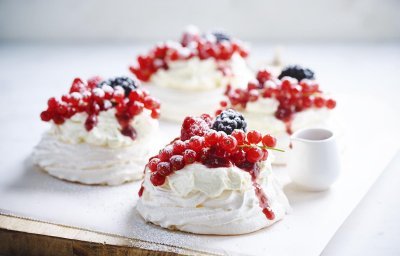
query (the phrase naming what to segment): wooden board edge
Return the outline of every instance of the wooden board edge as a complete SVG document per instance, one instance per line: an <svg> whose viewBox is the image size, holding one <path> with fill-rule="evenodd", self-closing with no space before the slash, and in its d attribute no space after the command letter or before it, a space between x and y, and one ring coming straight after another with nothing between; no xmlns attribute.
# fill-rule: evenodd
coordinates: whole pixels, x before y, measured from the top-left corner
<svg viewBox="0 0 400 256"><path fill-rule="evenodd" d="M42 222L14 216L0 215L0 255L55 255L88 255L138 255L143 256L152 255L159 256L182 255L209 255L204 253L178 248L174 248L167 246L161 246L159 251L152 250L153 246L149 243L144 242L124 237L110 235L92 231L79 229L50 223ZM134 245L140 243L142 249Z"/></svg>

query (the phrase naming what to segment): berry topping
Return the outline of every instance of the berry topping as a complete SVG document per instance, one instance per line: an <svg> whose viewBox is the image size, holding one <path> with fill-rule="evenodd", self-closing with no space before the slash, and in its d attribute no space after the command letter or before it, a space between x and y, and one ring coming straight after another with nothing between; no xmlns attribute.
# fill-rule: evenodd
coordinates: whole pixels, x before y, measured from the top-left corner
<svg viewBox="0 0 400 256"><path fill-rule="evenodd" d="M229 37L228 35L219 32L209 33L201 35L197 28L192 28L184 32L180 42L168 42L159 44L154 47L145 55L138 56L136 65L130 67L130 71L141 81L149 81L152 75L161 69L168 70L170 62L188 60L196 57L202 60L212 58L224 64L224 61L230 60L234 54L238 54L243 57L248 57L248 52L242 43ZM230 68L225 65L224 68L217 69L225 76L231 73Z"/></svg>
<svg viewBox="0 0 400 256"><path fill-rule="evenodd" d="M105 80L99 83L98 86L99 88L103 88L103 86L109 86L114 89L118 86L122 87L125 93L125 97L129 95L131 91L133 91L138 88L138 82L136 82L130 78L128 77L116 77L106 80Z"/></svg>
<svg viewBox="0 0 400 256"><path fill-rule="evenodd" d="M299 82L300 81L304 79L310 79L310 80L314 79L314 72L307 68L304 68L298 65L292 65L284 68L281 73L278 77L280 79L287 76L288 77L296 78Z"/></svg>
<svg viewBox="0 0 400 256"><path fill-rule="evenodd" d="M101 111L106 111L112 108L116 110L115 116L121 127L121 134L129 137L133 140L137 138L136 130L131 125L131 121L138 115L142 113L144 109L151 111L151 118L159 118L159 112L160 104L158 100L150 96L147 91L138 88L138 82L126 77L120 77L102 81L101 77L94 77L85 82L78 78L74 79L68 94L62 96L60 101L53 97L48 100L47 109L40 114L41 119L46 122L53 121L55 125L60 125L77 113L86 113L87 115L84 125L87 131L91 131L97 124L99 115Z"/></svg>
<svg viewBox="0 0 400 256"><path fill-rule="evenodd" d="M246 131L247 124L244 119L243 115L239 113L232 109L229 109L222 111L222 113L217 116L215 121L212 126L212 130L213 129L217 131L222 131L229 135L236 129L240 129L241 130Z"/></svg>
<svg viewBox="0 0 400 256"><path fill-rule="evenodd" d="M248 102L254 102L261 99L272 99L278 101L278 106L274 114L276 118L282 120L287 125L287 132L291 133L291 121L296 113L312 108L325 108L332 109L336 107L336 101L332 99L326 99L319 88L319 86L315 81L306 79L300 81L294 78L286 76L280 80L275 77L267 70L260 70L256 76L256 80L248 82L248 85L246 89L228 87L225 93L229 101L228 102L224 101L220 103L221 108L216 111L216 115L223 113L224 109L232 108L240 111L241 110L246 109Z"/></svg>
<svg viewBox="0 0 400 256"><path fill-rule="evenodd" d="M177 171L184 170L185 166L198 162L210 168L218 168L235 166L250 174L256 194L259 200L259 204L263 212L267 218L273 219L274 215L269 206L268 200L258 182L258 177L260 173L259 162L268 160L269 150L283 151L275 148L276 143L276 139L270 135L265 135L253 130L245 133L246 123L242 115L233 110L229 109L224 111L213 121L209 115L202 115L199 117L188 117L184 119L181 132L181 137L176 139L159 151L158 155L150 158L147 167L150 172L150 181L155 186L159 186L163 185L167 177ZM143 195L144 188L142 187L139 192L139 196ZM231 121L236 122L233 126Z"/></svg>

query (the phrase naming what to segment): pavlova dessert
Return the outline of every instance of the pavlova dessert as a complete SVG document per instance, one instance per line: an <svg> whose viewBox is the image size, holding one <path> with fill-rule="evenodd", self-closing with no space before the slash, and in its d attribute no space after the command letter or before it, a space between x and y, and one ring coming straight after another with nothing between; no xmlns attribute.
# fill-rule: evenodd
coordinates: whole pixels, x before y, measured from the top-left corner
<svg viewBox="0 0 400 256"><path fill-rule="evenodd" d="M309 69L295 65L284 68L278 77L273 76L268 70L260 70L257 74L255 80L248 82L246 89L234 88L229 87L226 92L227 100L220 103L221 109L217 111L217 114L226 108L233 108L242 113L247 120L249 128L262 132L268 131L274 136L278 138L278 147L288 151L290 144L290 135L294 132L300 129L314 127L329 127L331 120L331 111L336 105L336 101L322 92L314 78L314 73ZM283 154L278 152L274 161L277 164L285 164L287 160L287 154Z"/></svg>
<svg viewBox="0 0 400 256"><path fill-rule="evenodd" d="M220 100L221 95L227 85L236 86L246 84L254 75L246 63L248 52L241 42L223 33L215 32L201 34L196 27L189 27L183 34L180 42L170 41L158 44L145 55L138 56L136 65L130 67L131 72L135 74L138 79L149 84L148 89L163 102L162 117L180 122L186 115L200 115L201 113L214 111Z"/></svg>
<svg viewBox="0 0 400 256"><path fill-rule="evenodd" d="M119 77L106 80L96 77L86 81L76 78L73 82L68 94L63 95L60 99L50 98L46 110L42 112L40 116L43 121L51 123L51 129L43 135L42 139L33 152L34 162L51 175L61 179L87 184L94 184L115 185L134 180L141 179L143 175L143 169L154 145L152 141L158 131L158 119L160 112L160 103L147 92L139 87L139 82L126 77Z"/></svg>
<svg viewBox="0 0 400 256"><path fill-rule="evenodd" d="M283 218L289 208L288 201L272 171L269 151L275 149L276 140L270 135L262 136L258 131L250 131L246 134L246 123L242 115L232 110L225 110L213 120L209 115L204 114L199 117L186 117L181 128L181 136L159 151L159 154L150 159L145 169L145 177L139 193L140 197L137 204L137 209L141 216L147 221L165 228L201 234L231 235L249 233L269 226Z"/></svg>

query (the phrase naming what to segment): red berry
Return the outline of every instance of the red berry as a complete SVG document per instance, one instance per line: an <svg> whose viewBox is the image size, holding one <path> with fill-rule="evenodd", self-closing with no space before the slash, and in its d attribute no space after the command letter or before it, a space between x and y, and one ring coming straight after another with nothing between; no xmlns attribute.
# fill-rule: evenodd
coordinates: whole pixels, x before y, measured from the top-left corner
<svg viewBox="0 0 400 256"><path fill-rule="evenodd" d="M249 162L254 163L255 163L261 160L262 159L264 154L262 150L258 147L251 147L246 153L246 158Z"/></svg>
<svg viewBox="0 0 400 256"><path fill-rule="evenodd" d="M41 112L40 116L42 121L43 121L47 122L51 120L52 116L50 112L48 111L45 111Z"/></svg>
<svg viewBox="0 0 400 256"><path fill-rule="evenodd" d="M321 97L316 97L314 100L314 105L318 108L322 108L324 106L325 102L325 100Z"/></svg>
<svg viewBox="0 0 400 256"><path fill-rule="evenodd" d="M283 82L282 83L281 86L282 90L286 92L290 92L291 90L291 80L289 79L285 79L281 81Z"/></svg>
<svg viewBox="0 0 400 256"><path fill-rule="evenodd" d="M267 149L263 149L262 152L263 152L263 156L261 160L264 161L266 161L268 157L268 150Z"/></svg>
<svg viewBox="0 0 400 256"><path fill-rule="evenodd" d="M60 125L64 123L65 121L65 120L62 116L58 115L54 115L53 117L53 121L56 125Z"/></svg>
<svg viewBox="0 0 400 256"><path fill-rule="evenodd" d="M168 161L173 154L173 147L170 145L167 146L161 150L160 151L158 157L159 157L161 161Z"/></svg>
<svg viewBox="0 0 400 256"><path fill-rule="evenodd" d="M164 184L166 177L157 172L153 173L152 173L150 177L150 180L154 186L160 186Z"/></svg>
<svg viewBox="0 0 400 256"><path fill-rule="evenodd" d="M148 109L152 109L150 110L156 109L160 107L160 102L156 99L152 97L148 96L144 99L144 107Z"/></svg>
<svg viewBox="0 0 400 256"><path fill-rule="evenodd" d="M144 105L143 103L136 101L129 107L129 113L133 116L140 115L138 114L142 113Z"/></svg>
<svg viewBox="0 0 400 256"><path fill-rule="evenodd" d="M58 101L53 97L48 100L48 105L49 109L56 109L58 106Z"/></svg>
<svg viewBox="0 0 400 256"><path fill-rule="evenodd" d="M205 145L207 146L211 146L215 145L218 141L219 135L215 130L210 130L209 132L205 134L204 139L205 137Z"/></svg>
<svg viewBox="0 0 400 256"><path fill-rule="evenodd" d="M237 147L237 141L233 136L229 135L225 137L221 144L221 147L225 150L229 152L230 152L234 151Z"/></svg>
<svg viewBox="0 0 400 256"><path fill-rule="evenodd" d="M326 102L326 106L328 109L332 109L336 107L336 101L332 99L328 99Z"/></svg>
<svg viewBox="0 0 400 256"><path fill-rule="evenodd" d="M221 107L227 107L227 102L225 101L221 101L220 104Z"/></svg>
<svg viewBox="0 0 400 256"><path fill-rule="evenodd" d="M180 140L178 140L174 142L172 146L173 146L173 153L176 154L182 154L182 153L186 148L186 143Z"/></svg>
<svg viewBox="0 0 400 256"><path fill-rule="evenodd" d="M197 161L202 162L203 162L208 159L206 158L208 157L210 152L210 148L202 148L197 154Z"/></svg>
<svg viewBox="0 0 400 256"><path fill-rule="evenodd" d="M185 162L184 161L183 156L179 155L175 155L171 157L169 161L171 165L172 170L175 171L180 170L185 166Z"/></svg>
<svg viewBox="0 0 400 256"><path fill-rule="evenodd" d="M158 173L164 176L167 176L173 172L172 167L171 169L171 164L168 162L161 162L157 164L157 168L156 169L157 173Z"/></svg>
<svg viewBox="0 0 400 256"><path fill-rule="evenodd" d="M197 156L196 152L190 149L188 149L184 151L183 156L183 157L185 164L190 164L196 161L196 156Z"/></svg>
<svg viewBox="0 0 400 256"><path fill-rule="evenodd" d="M181 139L183 140L187 140L196 135L201 136L205 135L210 129L210 125L207 120L205 120L199 117L186 117L182 125L181 132Z"/></svg>
<svg viewBox="0 0 400 256"><path fill-rule="evenodd" d="M271 73L265 69L264 70L260 70L257 74L257 80L262 84L263 84L268 80L270 79L271 75Z"/></svg>
<svg viewBox="0 0 400 256"><path fill-rule="evenodd" d="M84 86L85 88L83 81L79 78L75 78L71 86L69 93L78 92L82 91L83 89L84 91Z"/></svg>
<svg viewBox="0 0 400 256"><path fill-rule="evenodd" d="M160 110L158 109L153 109L151 113L151 117L154 119L158 119L160 116Z"/></svg>
<svg viewBox="0 0 400 256"><path fill-rule="evenodd" d="M312 99L311 101L310 97L303 97L302 100L302 104L304 108L308 108L312 106Z"/></svg>
<svg viewBox="0 0 400 256"><path fill-rule="evenodd" d="M66 105L64 105L60 104L59 106L58 104L57 112L58 114L65 115L67 113L68 109Z"/></svg>
<svg viewBox="0 0 400 256"><path fill-rule="evenodd" d="M248 142L253 144L257 144L261 141L262 137L261 133L260 133L257 131L253 130L248 132L247 137Z"/></svg>
<svg viewBox="0 0 400 256"><path fill-rule="evenodd" d="M153 158L148 162L148 166L151 172L155 172L157 170L157 166L159 162L160 164L160 159L158 158Z"/></svg>
<svg viewBox="0 0 400 256"><path fill-rule="evenodd" d="M132 101L143 101L143 96L142 91L138 90L134 90L132 91L131 91L129 95L129 99Z"/></svg>
<svg viewBox="0 0 400 256"><path fill-rule="evenodd" d="M237 140L238 145L243 145L245 143L246 135L244 131L243 130L235 129L232 133L231 135Z"/></svg>
<svg viewBox="0 0 400 256"><path fill-rule="evenodd" d="M250 102L254 102L255 101L259 98L259 94L258 90L253 89L249 91L248 99Z"/></svg>
<svg viewBox="0 0 400 256"><path fill-rule="evenodd" d="M237 151L233 154L231 156L231 160L237 165L239 165L246 161L246 152L242 151L244 150L240 150L238 151Z"/></svg>
<svg viewBox="0 0 400 256"><path fill-rule="evenodd" d="M61 100L66 103L68 103L70 99L70 95L66 94L68 95L62 95Z"/></svg>
<svg viewBox="0 0 400 256"><path fill-rule="evenodd" d="M272 148L276 146L276 138L268 134L266 135L262 138L262 144L265 146L270 147Z"/></svg>
<svg viewBox="0 0 400 256"><path fill-rule="evenodd" d="M88 87L92 89L95 88L96 88L97 85L103 80L102 78L98 76L96 76L89 78L87 81Z"/></svg>
<svg viewBox="0 0 400 256"><path fill-rule="evenodd" d="M196 136L191 137L191 138L188 143L189 148L195 151L195 152L199 152L202 147L204 143L204 138L196 135Z"/></svg>
<svg viewBox="0 0 400 256"><path fill-rule="evenodd" d="M290 120L292 116L293 113L291 109L290 108L278 107L277 111L275 113L275 117L281 120L286 121Z"/></svg>

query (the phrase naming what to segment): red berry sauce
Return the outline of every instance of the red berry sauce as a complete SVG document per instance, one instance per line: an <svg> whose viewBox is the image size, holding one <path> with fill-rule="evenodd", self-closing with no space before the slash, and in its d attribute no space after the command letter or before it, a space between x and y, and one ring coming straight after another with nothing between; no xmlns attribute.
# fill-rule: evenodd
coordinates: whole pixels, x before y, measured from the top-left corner
<svg viewBox="0 0 400 256"><path fill-rule="evenodd" d="M238 53L242 57L248 57L248 52L247 50L240 41L229 39L220 41L211 33L202 35L197 32L187 31L183 33L180 42L168 42L159 44L150 50L147 54L138 56L136 65L130 67L130 71L139 79L145 82L149 81L152 75L160 69L168 70L168 63L172 61L187 60L196 57L202 60L213 58L218 61L218 70L222 72L225 77L231 75L231 69L223 62L229 60L230 60L234 53Z"/></svg>
<svg viewBox="0 0 400 256"><path fill-rule="evenodd" d="M159 154L151 158L146 166L151 173L150 180L154 186L160 186L164 184L166 177L184 168L184 166L197 162L211 168L236 166L246 172L250 174L256 194L259 200L259 204L263 212L268 219L273 220L275 216L269 205L268 199L258 181L260 170L259 163L268 159L268 149L274 149L277 140L269 134L263 136L260 132L250 131L246 134L243 130L234 130L230 136L222 131L218 131L211 129L212 125L212 120L209 115L204 114L200 117L186 117L183 123L181 131L181 136L173 141L164 148L160 150ZM142 185L139 192L140 197L143 193L144 189Z"/></svg>
<svg viewBox="0 0 400 256"><path fill-rule="evenodd" d="M261 98L270 98L275 99L280 103L274 115L278 119L286 123L286 131L288 134L292 134L291 121L296 113L312 108L325 108L332 109L336 107L336 101L332 99L328 99L324 98L318 84L315 81L303 79L302 81L297 81L297 79L286 77L279 79L275 77L267 70L260 70L257 74L257 79L249 82L246 89L228 87L225 93L230 103L228 107L228 102L224 101L220 103L221 108L215 113L219 114L223 108L233 108L238 110L242 110L246 108L248 102L254 102Z"/></svg>
<svg viewBox="0 0 400 256"><path fill-rule="evenodd" d="M146 90L140 89L133 90L127 95L122 87L118 86L114 88L110 86L104 85L101 88L97 86L104 80L99 77L94 77L85 82L78 77L72 82L69 93L64 95L59 100L53 97L48 100L47 109L40 114L41 119L46 122L53 121L56 125L60 125L77 113L87 113L88 116L84 124L87 131L91 131L97 124L98 120L98 116L101 111L106 111L112 108L116 109L115 116L121 127L121 133L135 141L137 136L136 131L131 125L131 121L145 109L150 110L152 118L158 118L159 114L160 104L158 100L150 96Z"/></svg>

